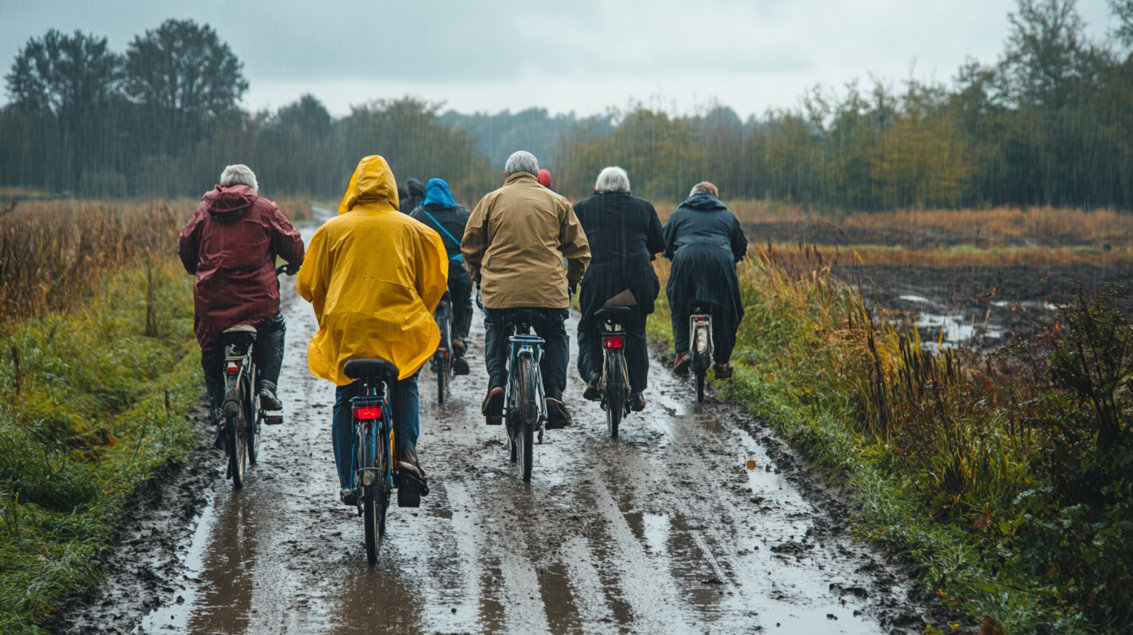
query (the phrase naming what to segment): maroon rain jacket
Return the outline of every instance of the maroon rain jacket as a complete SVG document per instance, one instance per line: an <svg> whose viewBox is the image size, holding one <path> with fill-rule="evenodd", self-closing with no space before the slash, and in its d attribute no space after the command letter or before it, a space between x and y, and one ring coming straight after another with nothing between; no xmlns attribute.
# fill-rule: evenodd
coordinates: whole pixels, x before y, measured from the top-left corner
<svg viewBox="0 0 1133 635"><path fill-rule="evenodd" d="M304 259L304 246L299 233L270 200L261 197L250 187L241 184L229 186L218 185L204 196L197 209L180 234L178 252L186 271L195 276L194 293L194 326L201 349L206 350L223 330L239 324L254 324L275 316L280 310L279 284L275 272L276 255L298 268Z"/></svg>

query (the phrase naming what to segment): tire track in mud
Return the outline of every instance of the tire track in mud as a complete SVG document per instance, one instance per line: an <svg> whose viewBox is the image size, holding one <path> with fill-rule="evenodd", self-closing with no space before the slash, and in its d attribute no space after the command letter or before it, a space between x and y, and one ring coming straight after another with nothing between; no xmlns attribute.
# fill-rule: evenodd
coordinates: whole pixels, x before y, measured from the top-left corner
<svg viewBox="0 0 1133 635"><path fill-rule="evenodd" d="M508 459L504 428L485 426L478 410L485 386L482 315L477 314L468 346L473 375L457 378L445 406L437 406L434 375L422 370L420 456L433 490L418 510L390 508L387 534L376 567L365 564L361 518L338 501L329 430L334 387L307 372L306 344L318 327L308 304L295 297L293 279L285 279L283 308L289 322L282 387L288 422L265 430L261 463L250 470L245 489L236 492L222 477L212 481L212 496L181 559L181 572L168 581L176 596L142 618L134 631L147 633L680 632L888 633L896 625L923 632L922 616L933 621L900 572L845 535L844 507L803 492L776 463L796 464L761 425L726 404L712 402L697 410L692 389L665 370L654 354L647 410L625 418L618 441L607 438L604 412L580 398L583 386L572 367L567 399L576 423L569 429L549 431L545 443L536 446L532 482L524 485Z"/></svg>

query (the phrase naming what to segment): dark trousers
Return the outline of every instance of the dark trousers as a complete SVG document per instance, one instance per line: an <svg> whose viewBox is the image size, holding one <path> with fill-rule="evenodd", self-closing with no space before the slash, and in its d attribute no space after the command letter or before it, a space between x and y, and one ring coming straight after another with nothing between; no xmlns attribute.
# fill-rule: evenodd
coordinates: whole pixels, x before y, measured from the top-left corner
<svg viewBox="0 0 1133 635"><path fill-rule="evenodd" d="M272 391L277 388L283 359L286 325L282 312L256 325L257 334L253 357L260 371L261 385L269 384ZM215 408L220 407L224 397L224 376L223 365L225 356L223 336L219 334L209 347L201 351L201 364L211 405Z"/></svg>
<svg viewBox="0 0 1133 635"><path fill-rule="evenodd" d="M642 392L647 388L649 363L646 335L646 314L635 309L631 322L626 328L626 340L624 355L630 380L631 392L636 393ZM595 384L600 380L603 364L603 356L601 330L601 322L591 314L584 313L580 319L578 329L579 354L577 364L579 372L584 381Z"/></svg>
<svg viewBox="0 0 1133 635"><path fill-rule="evenodd" d="M336 465L342 489L353 489L354 473L357 468L354 464L355 448L355 436L352 423L352 410L350 400L361 394L362 381L356 381L348 385L337 387L332 417L332 443ZM415 447L419 432L419 410L418 373L408 378L398 381L392 389L395 393L392 414L392 424L394 431L395 443L400 444L406 441ZM397 448L392 448L395 457Z"/></svg>
<svg viewBox="0 0 1133 635"><path fill-rule="evenodd" d="M736 334L739 324L731 324L729 320L720 317L722 312L713 307L710 312L712 316L712 336L714 362L718 364L727 364L734 349L736 341ZM671 307L671 317L675 348L677 354L689 352L689 339L690 331L689 320L691 312L686 305L679 310L675 307Z"/></svg>
<svg viewBox="0 0 1133 635"><path fill-rule="evenodd" d="M452 305L452 313L453 317L452 328L453 337L462 341L466 341L470 330L473 313L472 297L473 282L464 270L462 263L450 262L450 276L448 280L449 300ZM453 272L459 266L459 271Z"/></svg>
<svg viewBox="0 0 1133 635"><path fill-rule="evenodd" d="M565 329L565 321L569 313L569 309L543 308L531 308L544 316L544 323L536 329L537 335L545 340L543 356L540 367L547 398L560 400L565 389L569 352L569 339ZM509 335L505 321L507 313L521 309L499 309L485 308L485 362L491 382L507 376L507 365ZM491 383L490 387L503 384Z"/></svg>

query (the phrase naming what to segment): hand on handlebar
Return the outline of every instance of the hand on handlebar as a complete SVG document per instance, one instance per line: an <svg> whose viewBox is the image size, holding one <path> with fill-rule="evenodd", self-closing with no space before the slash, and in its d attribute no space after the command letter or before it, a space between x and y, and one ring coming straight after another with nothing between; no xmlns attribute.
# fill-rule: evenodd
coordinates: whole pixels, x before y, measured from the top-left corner
<svg viewBox="0 0 1133 635"><path fill-rule="evenodd" d="M280 273L284 273L289 276L294 276L299 272L301 265L293 265L288 263L276 268L276 273L277 277Z"/></svg>

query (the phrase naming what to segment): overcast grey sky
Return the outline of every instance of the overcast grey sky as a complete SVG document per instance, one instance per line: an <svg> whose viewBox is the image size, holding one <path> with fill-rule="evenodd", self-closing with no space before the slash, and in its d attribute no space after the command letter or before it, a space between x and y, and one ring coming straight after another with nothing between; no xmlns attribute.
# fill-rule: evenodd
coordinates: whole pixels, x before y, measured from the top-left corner
<svg viewBox="0 0 1133 635"><path fill-rule="evenodd" d="M22 45L52 28L105 35L118 52L135 36L173 16L210 23L244 63L250 89L244 101L248 108L277 107L311 91L337 116L348 112L351 104L412 94L464 112L546 107L553 113L593 114L638 98L684 112L716 98L745 117L773 107L794 107L804 90L817 83L836 88L855 78L868 81L870 74L896 83L910 75L949 81L967 55L990 64L1002 50L1015 0L580 0L518 3L499 0L304 1L292 0L0 0L0 64L6 73ZM1110 21L1105 0L1079 0L1079 8L1093 36L1103 38Z"/></svg>

